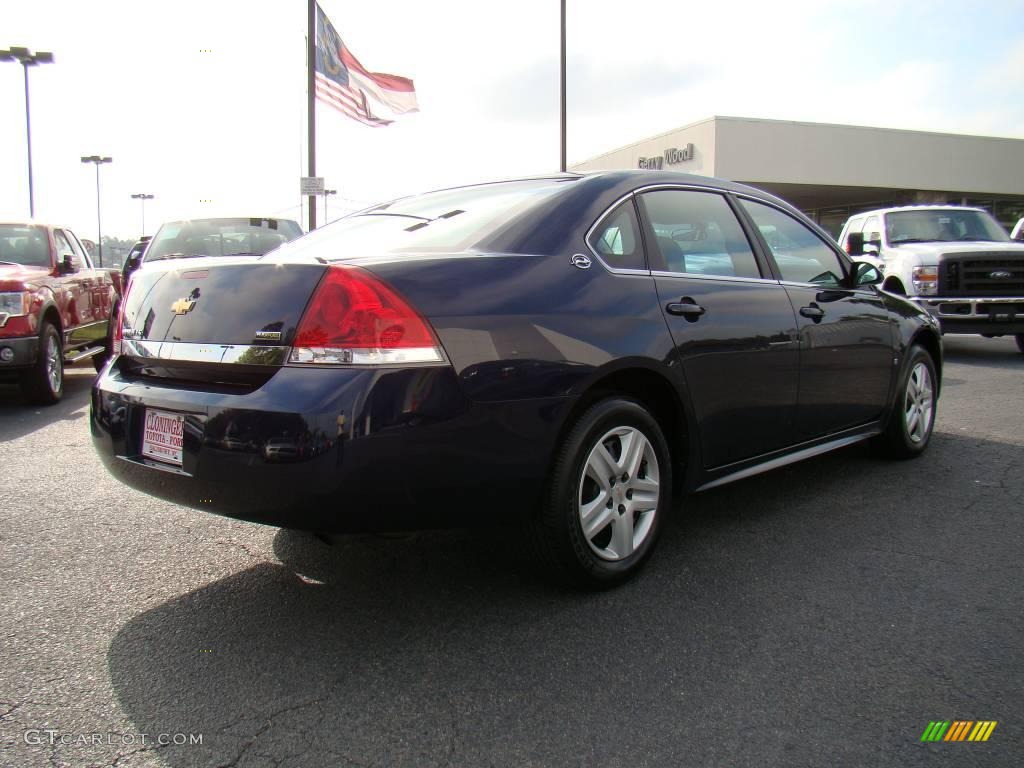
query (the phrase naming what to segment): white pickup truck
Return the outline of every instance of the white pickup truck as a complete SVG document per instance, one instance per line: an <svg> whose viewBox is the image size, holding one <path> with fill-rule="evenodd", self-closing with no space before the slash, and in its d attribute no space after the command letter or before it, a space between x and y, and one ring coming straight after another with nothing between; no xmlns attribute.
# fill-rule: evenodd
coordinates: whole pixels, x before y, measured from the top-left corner
<svg viewBox="0 0 1024 768"><path fill-rule="evenodd" d="M946 205L924 205L875 210L855 215L846 222L837 241L851 256L874 263L882 269L884 276L883 289L905 296L924 307L939 319L944 333L980 334L987 337L1014 335L1019 349L1024 353L1024 242L1014 242L998 222L983 209Z"/></svg>

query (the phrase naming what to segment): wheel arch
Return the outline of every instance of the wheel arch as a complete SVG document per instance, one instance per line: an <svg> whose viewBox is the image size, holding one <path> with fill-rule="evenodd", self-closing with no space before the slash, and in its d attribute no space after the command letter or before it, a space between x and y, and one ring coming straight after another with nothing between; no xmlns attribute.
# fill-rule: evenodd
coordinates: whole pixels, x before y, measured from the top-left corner
<svg viewBox="0 0 1024 768"><path fill-rule="evenodd" d="M910 340L908 348L916 344L924 348L931 358L937 374L936 389L936 400L941 393L942 371L943 360L941 340L935 332L929 329L923 328L916 333Z"/></svg>
<svg viewBox="0 0 1024 768"><path fill-rule="evenodd" d="M901 279L898 277L890 275L883 280L882 288L887 291L900 295L905 296L907 295L906 289Z"/></svg>
<svg viewBox="0 0 1024 768"><path fill-rule="evenodd" d="M689 473L696 464L691 460L697 450L691 428L693 421L689 413L684 396L667 374L648 364L634 362L598 374L579 390L576 401L563 420L554 445L560 446L584 412L595 403L605 398L618 395L635 399L646 407L658 423L668 444L673 471L673 487L680 492L690 483Z"/></svg>

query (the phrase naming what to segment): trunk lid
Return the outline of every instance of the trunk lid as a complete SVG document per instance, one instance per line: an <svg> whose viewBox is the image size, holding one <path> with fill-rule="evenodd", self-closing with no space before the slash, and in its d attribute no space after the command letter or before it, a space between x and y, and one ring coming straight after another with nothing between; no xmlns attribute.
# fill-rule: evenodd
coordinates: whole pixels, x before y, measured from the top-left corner
<svg viewBox="0 0 1024 768"><path fill-rule="evenodd" d="M254 263L249 259L204 258L200 259L177 259L167 263L149 265L133 274L124 304L120 369L125 375L200 384L248 388L260 387L285 361L299 321L326 268L319 263Z"/></svg>

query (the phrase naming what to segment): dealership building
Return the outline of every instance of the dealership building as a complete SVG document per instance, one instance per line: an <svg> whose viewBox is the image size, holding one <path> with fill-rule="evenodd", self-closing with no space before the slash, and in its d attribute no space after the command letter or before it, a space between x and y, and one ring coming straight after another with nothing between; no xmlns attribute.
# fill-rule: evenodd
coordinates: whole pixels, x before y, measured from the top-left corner
<svg viewBox="0 0 1024 768"><path fill-rule="evenodd" d="M716 116L616 149L573 166L574 171L647 168L714 176L748 184L782 197L805 212L835 237L849 215L875 208L922 203L949 203L986 207L1009 230L1024 213L1024 140L842 125Z"/></svg>

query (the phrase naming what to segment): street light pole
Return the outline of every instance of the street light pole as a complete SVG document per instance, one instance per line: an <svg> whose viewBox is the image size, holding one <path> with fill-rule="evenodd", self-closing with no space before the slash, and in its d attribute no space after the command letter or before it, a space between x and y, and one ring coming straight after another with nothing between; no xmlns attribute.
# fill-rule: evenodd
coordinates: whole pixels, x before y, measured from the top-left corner
<svg viewBox="0 0 1024 768"><path fill-rule="evenodd" d="M145 201L148 200L154 199L154 195L142 193L132 194L131 199L138 199L141 201L142 217L142 228L141 235L145 236Z"/></svg>
<svg viewBox="0 0 1024 768"><path fill-rule="evenodd" d="M90 156L81 156L81 163L94 163L96 168L97 215L98 241L97 239L98 258L99 266L103 267L101 215L99 169L101 164L111 163L113 158L96 155Z"/></svg>
<svg viewBox="0 0 1024 768"><path fill-rule="evenodd" d="M336 194L338 190L332 189L325 189L323 195L324 193L324 221L325 225L328 221L327 212L327 202L328 196Z"/></svg>
<svg viewBox="0 0 1024 768"><path fill-rule="evenodd" d="M24 73L25 109L26 135L30 213L30 218L34 218L34 197L32 163L29 83L28 70L30 66L47 63L53 63L54 59L52 52L31 52L28 48L13 46L8 50L0 50L0 61L17 61L23 65Z"/></svg>

